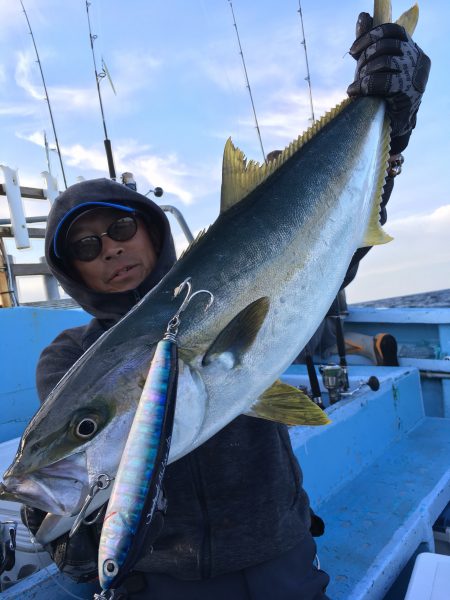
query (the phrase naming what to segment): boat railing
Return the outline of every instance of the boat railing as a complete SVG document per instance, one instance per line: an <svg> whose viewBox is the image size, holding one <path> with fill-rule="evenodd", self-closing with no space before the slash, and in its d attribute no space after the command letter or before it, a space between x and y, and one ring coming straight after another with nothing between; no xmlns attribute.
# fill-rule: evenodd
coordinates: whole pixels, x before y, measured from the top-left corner
<svg viewBox="0 0 450 600"><path fill-rule="evenodd" d="M45 239L45 226L47 219L46 215L41 216L25 217L23 207L22 199L40 200L52 202L59 193L53 185L52 189L47 176L48 188L37 188L20 186L16 175L10 168L2 167L5 175L5 184L0 183L0 196L7 196L10 213L10 218L0 219L0 308L14 307L20 304L17 281L17 277L32 276L41 276L44 282L45 301L31 304L46 305L76 306L75 302L66 298L61 298L60 288L43 256L39 258L39 262L27 263L16 263L14 257L7 252L4 239L15 239L17 249L25 248L30 246L29 239ZM183 215L178 208L171 205L160 205L161 209L173 215L189 243L193 241L193 235Z"/></svg>

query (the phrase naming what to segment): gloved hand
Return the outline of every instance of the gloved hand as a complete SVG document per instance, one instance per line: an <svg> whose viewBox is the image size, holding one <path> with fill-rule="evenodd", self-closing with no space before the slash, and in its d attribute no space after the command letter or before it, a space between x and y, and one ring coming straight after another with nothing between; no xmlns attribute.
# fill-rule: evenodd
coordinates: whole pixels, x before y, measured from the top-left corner
<svg viewBox="0 0 450 600"><path fill-rule="evenodd" d="M95 580L98 575L97 563L98 555L98 548L103 518L91 525L82 524L75 534L70 538L68 532L45 546L45 550L49 553L59 570L78 583L83 583ZM22 505L21 510L21 519L25 526L35 535L47 513L36 508Z"/></svg>
<svg viewBox="0 0 450 600"><path fill-rule="evenodd" d="M373 95L381 96L386 100L387 112L391 120L391 154L398 154L406 148L412 131L416 124L416 116L428 79L431 62L427 55L416 45L404 28L394 23L388 23L372 28L373 20L368 13L360 13L357 24L357 38L349 50L351 56L357 60L355 80L346 90L350 97Z"/></svg>

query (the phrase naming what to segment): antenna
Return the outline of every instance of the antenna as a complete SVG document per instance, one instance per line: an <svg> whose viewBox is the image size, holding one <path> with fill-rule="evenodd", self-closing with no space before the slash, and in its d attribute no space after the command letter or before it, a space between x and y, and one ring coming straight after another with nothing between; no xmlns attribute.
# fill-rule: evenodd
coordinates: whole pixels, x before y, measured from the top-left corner
<svg viewBox="0 0 450 600"><path fill-rule="evenodd" d="M67 185L64 167L63 165L61 153L57 135L50 101L47 89L43 71L42 66L37 48L34 36L31 27L29 19L24 6L22 0L20 0L21 5L28 25L29 30L33 43L40 72L45 94L45 97L49 111L52 127L58 154L63 178L65 187L67 190Z"/></svg>
<svg viewBox="0 0 450 600"><path fill-rule="evenodd" d="M228 0L232 14L233 18L233 22L236 32L237 39L238 43L245 76L246 82L246 86L248 90L252 107L258 138L259 140L264 162L268 163L267 162L266 156L263 145L259 126L254 103L249 80L244 57L237 25L233 8L232 1Z"/></svg>
<svg viewBox="0 0 450 600"><path fill-rule="evenodd" d="M304 79L308 82L310 101L311 115L311 119L313 123L315 119L313 105L312 91L311 82L308 58L306 42L306 38L304 30L303 16L302 11L301 4L301 0L299 0L299 7L298 11L300 16L302 33L303 39L301 42L304 48L307 72L307 77Z"/></svg>
<svg viewBox="0 0 450 600"><path fill-rule="evenodd" d="M103 71L99 73L97 70L94 47L94 42L97 38L97 35L93 35L92 32L89 11L89 6L92 4L86 0L86 8L90 38L90 42L93 60L96 83L100 107L105 138L104 143L107 159L110 178L114 180L116 179L116 175L112 151L111 143L108 137L100 87L100 80L105 77L109 78L111 85L112 83L103 60ZM112 86L114 92L115 93L114 87Z"/></svg>

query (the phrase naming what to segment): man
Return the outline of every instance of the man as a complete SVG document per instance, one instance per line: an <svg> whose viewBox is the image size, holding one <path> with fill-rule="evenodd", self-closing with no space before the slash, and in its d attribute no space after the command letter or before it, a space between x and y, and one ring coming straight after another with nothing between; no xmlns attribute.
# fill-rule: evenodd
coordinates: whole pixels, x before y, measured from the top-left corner
<svg viewBox="0 0 450 600"><path fill-rule="evenodd" d="M311 513L299 466L292 451L287 428L281 424L240 416L196 450L167 467L164 483L168 505L161 533L151 548L145 548L122 592L129 599L204 600L326 600L325 590L329 577L314 566L315 546L311 533ZM172 239L166 217L155 204L126 186L107 180L93 180L74 185L58 197L50 212L46 237L46 255L49 266L66 291L95 317L89 325L65 331L42 353L37 370L38 391L42 401L68 369L98 337L120 319L169 270L175 259ZM349 92L356 95L373 93L385 96L393 127L393 147L396 155L407 146L428 73L429 61L400 26L384 25L362 35L352 47L351 53L358 59L357 77ZM66 535L52 543L51 554L60 568L78 581L95 579L97 551L100 524L82 527L70 541ZM27 510L29 528L35 530L43 516L38 510ZM360 18L366 30L368 15ZM360 257L356 256L350 269L356 267Z"/></svg>

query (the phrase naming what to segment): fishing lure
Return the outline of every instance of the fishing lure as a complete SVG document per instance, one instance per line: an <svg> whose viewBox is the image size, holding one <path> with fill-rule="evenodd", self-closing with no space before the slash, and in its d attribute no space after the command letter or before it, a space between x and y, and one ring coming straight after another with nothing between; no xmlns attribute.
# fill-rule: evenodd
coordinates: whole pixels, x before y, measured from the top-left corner
<svg viewBox="0 0 450 600"><path fill-rule="evenodd" d="M178 350L176 338L180 321L180 315L195 295L205 293L211 295L205 310L213 303L213 295L205 289L191 294L192 288L189 277L174 291L176 297L187 287L187 295L177 312L169 322L162 340L158 343L118 469L105 517L100 540L98 565L100 585L103 591L99 594L95 594L94 599L114 598L114 590L119 587L136 562L145 540L148 544L156 537L162 525L161 512L164 508L162 482L169 454L175 408L178 373Z"/></svg>

